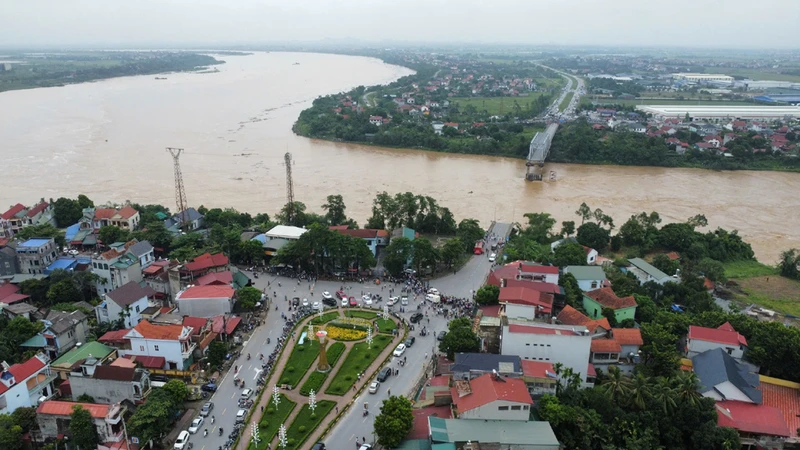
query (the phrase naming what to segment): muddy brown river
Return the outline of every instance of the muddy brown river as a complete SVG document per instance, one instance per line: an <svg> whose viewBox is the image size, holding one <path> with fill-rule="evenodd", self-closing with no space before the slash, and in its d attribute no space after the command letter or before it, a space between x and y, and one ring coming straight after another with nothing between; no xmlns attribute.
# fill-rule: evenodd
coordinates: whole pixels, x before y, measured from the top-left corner
<svg viewBox="0 0 800 450"><path fill-rule="evenodd" d="M525 212L547 211L560 220L575 220L574 212L582 201L601 208L621 225L631 213L655 210L667 221L682 220L702 212L711 225L738 230L752 244L760 260L773 264L783 249L800 246L800 174L773 172L717 172L689 169L548 164L547 169L556 171L556 182L525 182L523 160L379 148L306 139L292 134L291 127L299 113L317 96L348 90L355 86L388 83L412 71L369 58L305 53L259 53L249 56L225 56L217 74L169 74L164 81L151 76L127 77L77 85L0 93L0 138L0 210L16 202L29 204L41 198L74 197L83 192L97 202L163 203L174 209L173 166L165 147L184 147L181 165L190 206L232 207L253 213L277 213L286 198L284 152L291 151L294 161L295 198L318 212L327 194L343 194L349 215L363 223L370 212L372 199L379 191L409 191L432 196L455 213L457 218L474 217L486 225L492 220L521 220Z"/></svg>

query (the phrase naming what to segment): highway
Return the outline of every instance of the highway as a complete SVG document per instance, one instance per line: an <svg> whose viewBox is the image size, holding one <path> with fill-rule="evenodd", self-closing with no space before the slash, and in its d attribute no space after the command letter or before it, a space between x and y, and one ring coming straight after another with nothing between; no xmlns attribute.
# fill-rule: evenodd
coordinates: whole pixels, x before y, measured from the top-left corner
<svg viewBox="0 0 800 450"><path fill-rule="evenodd" d="M355 402L356 407L350 409L330 434L322 439L328 448L337 450L352 449L365 438L368 443L374 442L373 430L374 418L378 413L381 402L388 397L387 388L395 395L407 395L422 374L424 358L429 358L439 346L435 336L438 332L447 329L447 322L443 317L431 314L429 324L425 318L420 324L428 328L432 333L424 337L419 336L420 326L408 335L417 337L415 344L404 353L409 362L403 367L399 367L393 359L390 366L400 369L399 375L390 377L386 382L381 384L379 392L375 394L364 393ZM451 274L431 281L430 286L439 290L442 294L464 298L471 298L473 292L483 285L492 265L488 258L490 252L480 256L474 256L455 274ZM493 230L496 236L505 239L510 231L510 224L498 223ZM407 319L417 311L416 305L425 302L421 299L415 302L410 296L408 311L400 314ZM363 403L368 403L370 415L363 417Z"/></svg>
<svg viewBox="0 0 800 450"><path fill-rule="evenodd" d="M575 112L581 96L585 93L585 88L583 79L576 77L559 70L546 66L540 64L540 66L556 72L567 80L567 84L559 96L543 114L547 118L553 118L571 120L575 117ZM570 101L563 111L559 109L561 104L570 91L574 93Z"/></svg>

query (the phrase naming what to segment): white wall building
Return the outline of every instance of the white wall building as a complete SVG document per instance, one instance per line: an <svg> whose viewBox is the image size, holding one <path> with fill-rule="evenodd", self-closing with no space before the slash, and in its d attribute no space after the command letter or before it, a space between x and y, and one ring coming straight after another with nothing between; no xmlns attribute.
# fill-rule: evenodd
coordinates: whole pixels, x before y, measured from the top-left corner
<svg viewBox="0 0 800 450"><path fill-rule="evenodd" d="M175 302L178 306L181 315L187 316L206 318L222 315L227 315L232 311L234 300L235 291L231 286L217 285L208 285L204 286L191 286L175 295Z"/></svg>
<svg viewBox="0 0 800 450"><path fill-rule="evenodd" d="M130 341L130 350L119 350L120 356L130 355L160 357L164 358L164 369L179 370L187 370L194 360L192 354L197 344L190 340L192 328L179 325L155 325L145 320L141 322L125 334L124 338Z"/></svg>
<svg viewBox="0 0 800 450"><path fill-rule="evenodd" d="M141 312L150 306L149 298L155 296L156 292L148 286L142 287L136 282L131 281L119 288L109 292L104 295L104 300L99 306L95 307L95 311L98 321L102 323L113 322L124 318L124 327L129 328L134 326L142 320Z"/></svg>
<svg viewBox="0 0 800 450"><path fill-rule="evenodd" d="M579 374L584 382L587 378L592 338L587 328L582 326L539 324L535 325L510 323L504 326L501 340L501 355L517 355L524 360L544 361L554 364L559 363L572 369L574 373Z"/></svg>
<svg viewBox="0 0 800 450"><path fill-rule="evenodd" d="M459 419L492 420L505 420L528 421L530 416L530 408L534 404L524 380L517 378L508 378L494 374L486 374L468 381L457 381L451 391L453 402L456 407Z"/></svg>
<svg viewBox="0 0 800 450"><path fill-rule="evenodd" d="M569 273L573 275L578 283L580 289L584 292L595 290L603 287L607 279L604 270L599 266L566 266L564 269L564 273Z"/></svg>
<svg viewBox="0 0 800 450"><path fill-rule="evenodd" d="M2 365L2 372L0 372L0 414L9 414L21 407L29 407L38 405L41 398L51 398L54 394L53 382L57 377L56 373L51 372L48 358L43 354L38 354L27 361L10 366L3 360Z"/></svg>
<svg viewBox="0 0 800 450"><path fill-rule="evenodd" d="M673 79L682 81L695 82L714 82L733 83L734 79L732 76L728 76L723 74L712 74L690 73L673 73Z"/></svg>
<svg viewBox="0 0 800 450"><path fill-rule="evenodd" d="M695 326L690 326L687 338L687 355L691 357L709 350L720 348L737 360L741 360L747 348L747 342L744 336L737 332L729 322L727 322L717 329Z"/></svg>

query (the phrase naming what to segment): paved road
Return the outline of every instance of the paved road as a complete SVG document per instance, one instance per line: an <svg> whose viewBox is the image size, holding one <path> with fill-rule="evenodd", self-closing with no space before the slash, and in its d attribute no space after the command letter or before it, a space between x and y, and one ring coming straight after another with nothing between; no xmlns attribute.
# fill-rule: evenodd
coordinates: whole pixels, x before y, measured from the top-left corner
<svg viewBox="0 0 800 450"><path fill-rule="evenodd" d="M391 367L399 368L400 372L398 376L392 376L382 385L378 394L365 393L354 402L357 407L351 409L327 437L323 439L328 448L339 450L356 448L356 441L363 442L364 437L369 442L374 442L373 431L374 417L379 411L381 402L388 397L387 388L397 395L405 395L411 390L421 374L426 355L429 359L438 346L435 336L438 332L447 329L447 320L435 314L430 314L430 324L425 318L421 324L434 332L424 337L419 336L420 326L408 334L416 338L415 344L405 352L404 356L409 360L403 368L398 366L395 357L391 363ZM484 283L492 264L487 255L473 256L462 269L456 273L431 281L430 285L446 295L467 298ZM497 223L492 231L499 238L507 238L511 224ZM423 300L414 301L411 297L408 311L399 315L408 319L416 310L415 305L421 303L425 304ZM369 406L370 415L363 417L363 405L366 401Z"/></svg>
<svg viewBox="0 0 800 450"><path fill-rule="evenodd" d="M272 293L277 292L276 300L267 315L264 324L256 329L250 340L245 343L241 357L233 364L239 366L238 378L244 379L247 387L255 388L258 375L262 369L257 353L268 354L272 352L284 326L279 312L287 312L288 308L284 298L300 297L320 302L322 292L327 291L332 294L341 287L341 282L321 281L312 286L309 282L303 281L298 285L297 280L263 275L254 281L254 286ZM357 401L358 405L369 404L370 416L362 417L363 407L354 408L324 440L329 448L340 449L352 448L356 439L365 437L371 443L374 414L378 412L381 401L387 398L387 389L391 389L395 394L406 394L421 374L422 363L426 356L430 358L437 345L434 332L425 337L418 336L418 329L411 334L418 340L405 354L409 361L404 367L392 366L399 368L401 374L389 378L382 386L378 394L364 394ZM233 385L234 374L230 372L219 381L218 391L208 400L215 404L212 414L215 418L214 425L207 419L203 426L209 430L209 436L203 437L202 431L189 438L197 450L216 450L227 442L227 436L233 428L241 389ZM481 286L491 266L487 255L473 257L458 273L435 280L430 284L445 294L466 298ZM346 283L346 292L359 299L362 292L377 293L388 299L390 285L378 286L371 283ZM444 318L431 314L429 324L426 319L422 325L435 332L446 330L447 322ZM509 224L496 224L493 231L496 236L505 237L510 230ZM400 315L408 319L422 300L414 301L411 296L408 311ZM252 420L258 420L261 414L258 410ZM223 427L224 435L219 437L219 427ZM249 351L252 360L247 361L246 356ZM268 346L265 341L269 336L271 342ZM275 311L274 304L278 304L279 310Z"/></svg>

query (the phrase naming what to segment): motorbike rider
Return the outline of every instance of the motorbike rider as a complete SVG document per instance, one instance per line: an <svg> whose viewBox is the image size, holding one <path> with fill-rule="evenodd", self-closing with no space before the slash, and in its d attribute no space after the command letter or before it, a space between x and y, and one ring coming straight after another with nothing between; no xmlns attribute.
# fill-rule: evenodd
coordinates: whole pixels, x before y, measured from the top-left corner
<svg viewBox="0 0 800 450"><path fill-rule="evenodd" d="M249 352L247 355L247 360L250 360L251 358L251 356Z"/></svg>
<svg viewBox="0 0 800 450"><path fill-rule="evenodd" d="M219 432L219 436L222 436L223 434L223 429L224 428L220 427Z"/></svg>

